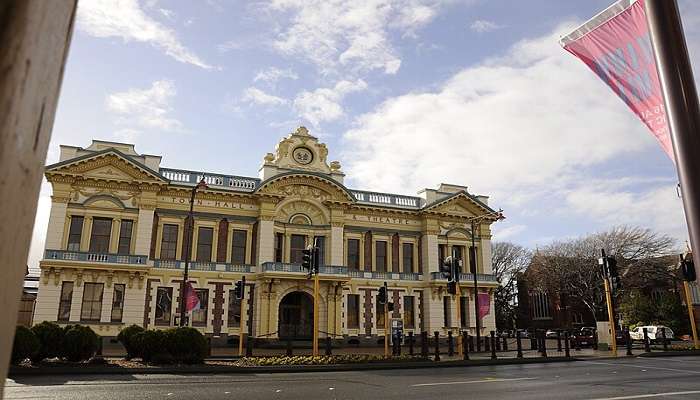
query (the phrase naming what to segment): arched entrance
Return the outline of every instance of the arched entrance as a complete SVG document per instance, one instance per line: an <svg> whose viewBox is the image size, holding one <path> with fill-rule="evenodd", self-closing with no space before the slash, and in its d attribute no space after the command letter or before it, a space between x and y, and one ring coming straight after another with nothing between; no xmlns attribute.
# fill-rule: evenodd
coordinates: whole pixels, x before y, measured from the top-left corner
<svg viewBox="0 0 700 400"><path fill-rule="evenodd" d="M278 334L280 339L307 340L312 340L313 324L313 299L309 294L299 291L295 291L284 296L279 306Z"/></svg>

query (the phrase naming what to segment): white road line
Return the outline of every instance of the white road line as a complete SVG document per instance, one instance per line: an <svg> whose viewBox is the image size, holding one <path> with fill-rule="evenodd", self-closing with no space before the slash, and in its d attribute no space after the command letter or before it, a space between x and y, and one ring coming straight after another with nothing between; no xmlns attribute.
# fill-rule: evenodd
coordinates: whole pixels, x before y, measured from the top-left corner
<svg viewBox="0 0 700 400"><path fill-rule="evenodd" d="M695 394L700 394L700 391L686 391L682 392L670 392L650 394L639 395L635 395L616 397L611 397L592 399L590 400L625 400L634 399L651 398L658 397L675 396L679 396Z"/></svg>
<svg viewBox="0 0 700 400"><path fill-rule="evenodd" d="M584 361L582 362L593 364L605 365L627 367L639 368L643 370L641 371L646 371L646 369L652 369L669 371L674 372L678 372L694 374L700 374L700 371L697 371L678 369L660 367L656 367L642 364L640 365L629 364L617 363L609 363L597 361Z"/></svg>
<svg viewBox="0 0 700 400"><path fill-rule="evenodd" d="M430 383L416 384L410 386L415 387L434 386L445 385L468 384L481 383L490 383L499 382L514 381L531 380L538 379L533 377L528 377L526 378L494 379L486 379L470 381L445 382Z"/></svg>

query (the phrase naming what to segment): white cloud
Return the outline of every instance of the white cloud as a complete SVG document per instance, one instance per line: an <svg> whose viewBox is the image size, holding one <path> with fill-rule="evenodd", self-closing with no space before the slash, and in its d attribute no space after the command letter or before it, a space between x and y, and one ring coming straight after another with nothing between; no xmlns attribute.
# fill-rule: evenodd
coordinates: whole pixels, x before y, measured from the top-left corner
<svg viewBox="0 0 700 400"><path fill-rule="evenodd" d="M168 9L162 8L158 9L158 10L163 16L169 20L173 21L176 15L174 11Z"/></svg>
<svg viewBox="0 0 700 400"><path fill-rule="evenodd" d="M498 224L494 225L493 238L494 241L505 241L514 236L523 232L528 228L524 225L520 224L511 224L506 222L505 224Z"/></svg>
<svg viewBox="0 0 700 400"><path fill-rule="evenodd" d="M346 95L355 92L364 90L368 87L365 81L359 79L355 81L350 81L344 80L337 82L335 86L331 88L321 88L317 89L312 92L304 91L297 95L294 101L294 107L301 116L317 127L320 122L336 120L344 115L344 111L340 103Z"/></svg>
<svg viewBox="0 0 700 400"><path fill-rule="evenodd" d="M256 75L253 80L255 82L261 81L273 84L281 79L286 79L297 80L299 77L295 72L290 69L280 69L275 67L271 67L264 70L259 71Z"/></svg>
<svg viewBox="0 0 700 400"><path fill-rule="evenodd" d="M118 122L124 126L176 131L182 130L182 122L170 116L172 110L170 104L176 93L174 82L167 80L159 80L152 83L151 88L141 89L132 88L126 91L112 94L107 97L106 102L107 109L118 116ZM129 131L132 135L134 131L132 127Z"/></svg>
<svg viewBox="0 0 700 400"><path fill-rule="evenodd" d="M336 72L338 68L346 68L353 72L365 72L373 70L382 70L388 74L395 74L400 67L401 63L398 53L389 41L389 32L393 29L404 35L415 36L415 32L432 21L441 5L448 1L432 0L373 0L355 1L333 0L271 0L270 10L281 12L283 16L291 15L291 25L280 33L274 43L274 47L284 54L303 58L315 64L322 73Z"/></svg>
<svg viewBox="0 0 700 400"><path fill-rule="evenodd" d="M220 53L226 53L233 50L238 50L244 47L242 43L241 43L237 40L230 40L228 41L217 45L217 48Z"/></svg>
<svg viewBox="0 0 700 400"><path fill-rule="evenodd" d="M549 206L556 207L563 203L566 212L577 212L585 202L571 193L588 193L582 190L600 165L615 158L645 151L661 151L645 127L583 63L561 49L557 42L559 35L570 30L572 24L558 28L550 35L517 43L502 56L461 70L435 91L410 93L386 100L373 111L357 118L354 127L345 133L346 169L355 184L366 189L411 194L423 187L435 187L440 181L468 184L473 192L491 194L491 204L516 216L530 209L542 210ZM658 229L683 231L683 223L652 207L653 201L660 201L660 193L648 188L659 188L657 184L635 188L637 195L625 196L611 189L610 193L620 200L617 206L629 209L625 217L630 221L651 221ZM592 222L606 223L611 221L606 215L615 211L607 208L598 212L591 211ZM645 218L646 213L655 213L659 217ZM540 220L554 216L539 215ZM641 201L643 206L633 206Z"/></svg>
<svg viewBox="0 0 700 400"><path fill-rule="evenodd" d="M254 87L250 87L245 90L241 99L241 101L260 105L275 106L284 105L288 101L280 97L268 94L261 90Z"/></svg>
<svg viewBox="0 0 700 400"><path fill-rule="evenodd" d="M496 23L492 21L486 20L476 20L470 25L470 29L478 33L484 33L489 32L503 28L503 26Z"/></svg>
<svg viewBox="0 0 700 400"><path fill-rule="evenodd" d="M181 62L190 64L207 69L213 68L184 46L179 40L175 32L148 16L142 9L136 0L80 0L78 7L77 20L79 29L88 34L99 38L114 37L122 38L125 42L134 41L148 43L162 50L169 56Z"/></svg>

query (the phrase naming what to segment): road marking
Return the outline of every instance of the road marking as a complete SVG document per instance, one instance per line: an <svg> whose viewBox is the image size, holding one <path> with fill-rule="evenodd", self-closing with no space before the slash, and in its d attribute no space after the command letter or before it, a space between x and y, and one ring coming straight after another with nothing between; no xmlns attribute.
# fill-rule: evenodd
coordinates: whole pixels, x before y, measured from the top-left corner
<svg viewBox="0 0 700 400"><path fill-rule="evenodd" d="M674 396L678 396L694 394L700 394L700 391L685 391L683 392L670 392L650 394L639 395L635 395L616 397L609 397L605 398L591 399L592 400L622 400L635 399L648 398L659 397Z"/></svg>
<svg viewBox="0 0 700 400"><path fill-rule="evenodd" d="M641 372L646 372L647 369L665 370L666 371L687 373L696 374L700 374L700 371L685 370L679 369L668 368L660 367L655 367L647 365L639 365L619 363L609 363L597 361L584 361L582 362L593 364L606 365L628 367L639 368L643 368Z"/></svg>
<svg viewBox="0 0 700 400"><path fill-rule="evenodd" d="M481 380L467 381L447 382L427 383L410 385L413 387L436 386L443 385L470 384L479 383L486 383L503 382L512 381L533 380L538 378L530 377L525 378L509 378L511 379L486 378Z"/></svg>

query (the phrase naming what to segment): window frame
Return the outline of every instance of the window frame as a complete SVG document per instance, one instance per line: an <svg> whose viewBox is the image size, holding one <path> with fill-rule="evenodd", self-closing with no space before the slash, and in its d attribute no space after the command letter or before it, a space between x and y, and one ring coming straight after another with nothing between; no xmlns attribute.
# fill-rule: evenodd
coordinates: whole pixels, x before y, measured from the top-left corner
<svg viewBox="0 0 700 400"><path fill-rule="evenodd" d="M126 284L113 284L113 292L112 305L111 316L110 318L111 322L122 322L123 318ZM121 288L121 299L118 301L116 301L116 296L118 292L117 288ZM115 318L115 310L119 312L118 318Z"/></svg>
<svg viewBox="0 0 700 400"><path fill-rule="evenodd" d="M360 294L347 294L346 300L347 304L346 325L347 329L360 329ZM350 306L354 303L354 307Z"/></svg>
<svg viewBox="0 0 700 400"><path fill-rule="evenodd" d="M60 296L59 297L59 306L58 310L57 321L70 321L70 316L72 305L74 286L74 281L63 281L62 283ZM66 291L67 287L68 283L70 285L67 294ZM61 318L62 314L66 314L66 318Z"/></svg>
<svg viewBox="0 0 700 400"><path fill-rule="evenodd" d="M346 262L349 269L356 270L360 270L360 240L355 238L349 238L347 242L348 242L347 256ZM352 252L353 246L350 244L355 242L356 246L355 253ZM351 260L355 261L354 264Z"/></svg>
<svg viewBox="0 0 700 400"><path fill-rule="evenodd" d="M209 290L208 288L195 288L195 293L199 299L200 304L200 308L196 310L191 310L191 316L192 326L196 326L203 327L207 326L208 314ZM195 313L197 313L197 318L195 321Z"/></svg>
<svg viewBox="0 0 700 400"><path fill-rule="evenodd" d="M415 329L415 296L411 295L404 295L403 298L403 325L405 329ZM410 303L410 307L406 306Z"/></svg>
<svg viewBox="0 0 700 400"><path fill-rule="evenodd" d="M232 237L231 241L232 245L231 252L231 263L236 264L242 265L246 263L247 247L247 230L234 229L232 232ZM237 239L240 241L242 238L242 243L237 243Z"/></svg>
<svg viewBox="0 0 700 400"><path fill-rule="evenodd" d="M402 273L414 273L414 267L415 261L413 256L414 248L414 244L409 242L403 242L402 245ZM407 269L407 259L409 260L408 264L409 264ZM405 251L408 249L410 251Z"/></svg>
<svg viewBox="0 0 700 400"><path fill-rule="evenodd" d="M376 240L375 243L375 272L387 272L388 262L388 242L384 240ZM380 250L379 252L380 247L383 247L383 255L380 255ZM382 263L379 262L382 260Z"/></svg>
<svg viewBox="0 0 700 400"><path fill-rule="evenodd" d="M212 262L213 249L214 233L214 228L205 226L199 226L197 232L197 238L196 255L195 262ZM210 235L208 243L202 241L202 237L206 237ZM206 235L202 235L203 231L207 233ZM208 256L206 255L207 250L208 248Z"/></svg>
<svg viewBox="0 0 700 400"><path fill-rule="evenodd" d="M130 254L131 250L131 243L133 235L133 229L134 221L129 219L123 219L120 224L119 239L118 238L117 254L124 255ZM129 226L128 227L128 236L124 235L125 231L125 225Z"/></svg>
<svg viewBox="0 0 700 400"><path fill-rule="evenodd" d="M81 308L80 321L91 322L98 322L101 320L104 297L104 283L96 282L83 282L83 290L81 304ZM93 288L91 295L92 299L86 299L86 294L88 287ZM93 290L99 286L99 299L94 298L96 292ZM99 311L97 317L93 314L97 311L95 305L99 306ZM86 304L89 308L89 315L86 317Z"/></svg>
<svg viewBox="0 0 700 400"><path fill-rule="evenodd" d="M160 255L160 260L177 260L177 250L178 242L180 231L180 226L176 224L163 224L161 232ZM170 256L169 252L172 252L172 256ZM174 232L174 241L173 238L173 230Z"/></svg>
<svg viewBox="0 0 700 400"><path fill-rule="evenodd" d="M160 286L156 288L156 301L155 308L154 321L155 325L167 325L169 326L172 320L173 314L172 310L173 302L172 293L173 295L173 288L165 286ZM164 293L166 295L169 302L169 306L167 310L160 306L159 300L161 297L161 293ZM158 317L159 309L163 311L161 318ZM165 311L167 311L167 318L163 318L166 314Z"/></svg>
<svg viewBox="0 0 700 400"><path fill-rule="evenodd" d="M275 262L283 262L284 256L284 234L281 232L275 232L274 243L274 252Z"/></svg>
<svg viewBox="0 0 700 400"><path fill-rule="evenodd" d="M93 217L92 220L89 248L89 252L102 254L109 253L110 251L111 234L113 223L113 219L104 217ZM103 223L108 223L109 223L105 233L96 232L96 227L100 226Z"/></svg>
<svg viewBox="0 0 700 400"><path fill-rule="evenodd" d="M290 237L290 263L301 264L303 260L303 250L306 248L308 239L306 235L298 234L291 234ZM295 238L298 239L303 237L304 243L302 247L297 247L294 242L295 242Z"/></svg>
<svg viewBox="0 0 700 400"><path fill-rule="evenodd" d="M66 250L71 251L80 251L82 238L82 232L84 225L84 216L79 216L71 216L71 220L69 228L67 241ZM80 221L79 225L76 225L76 221ZM78 232L74 232L74 226L76 231Z"/></svg>
<svg viewBox="0 0 700 400"><path fill-rule="evenodd" d="M443 318L444 328L452 328L452 309L451 305L452 301L451 296L443 296Z"/></svg>

